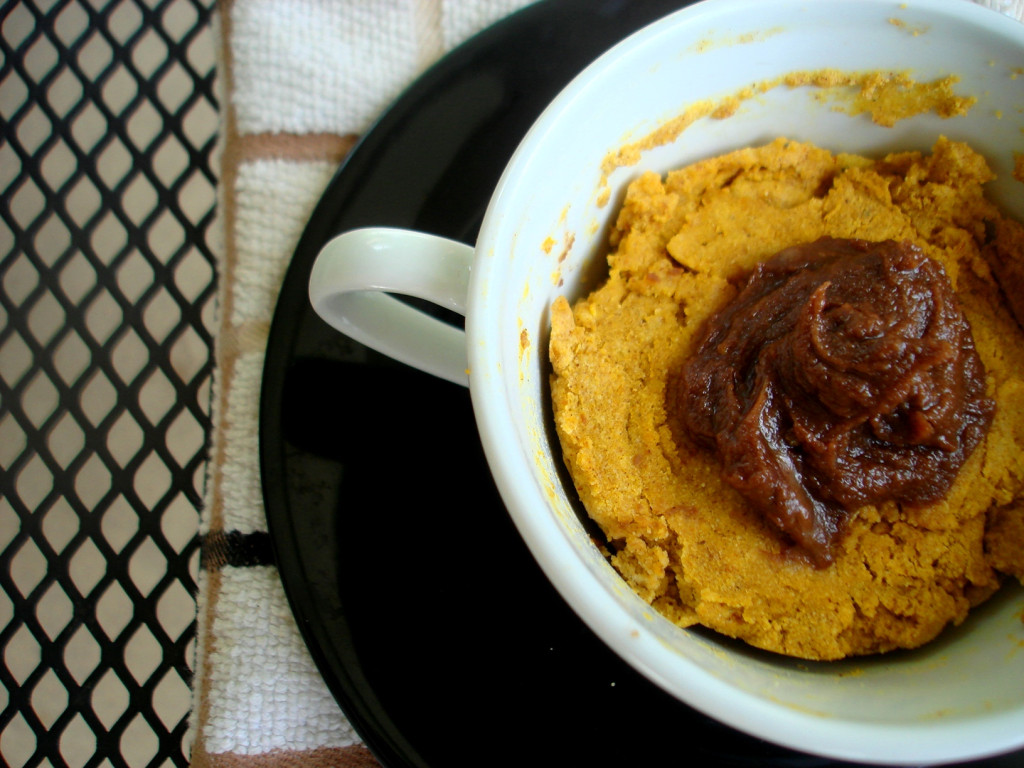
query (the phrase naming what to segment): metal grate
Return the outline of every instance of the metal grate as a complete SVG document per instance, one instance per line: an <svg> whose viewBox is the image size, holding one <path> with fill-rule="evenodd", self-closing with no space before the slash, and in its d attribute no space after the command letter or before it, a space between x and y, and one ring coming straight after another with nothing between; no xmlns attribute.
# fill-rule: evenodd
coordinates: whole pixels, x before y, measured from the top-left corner
<svg viewBox="0 0 1024 768"><path fill-rule="evenodd" d="M187 766L187 733L194 641L199 519L209 426L215 270L210 240L216 197L213 156L218 128L213 35L209 24L214 0L39 0L0 3L0 434L0 649L0 763L10 766Z"/></svg>

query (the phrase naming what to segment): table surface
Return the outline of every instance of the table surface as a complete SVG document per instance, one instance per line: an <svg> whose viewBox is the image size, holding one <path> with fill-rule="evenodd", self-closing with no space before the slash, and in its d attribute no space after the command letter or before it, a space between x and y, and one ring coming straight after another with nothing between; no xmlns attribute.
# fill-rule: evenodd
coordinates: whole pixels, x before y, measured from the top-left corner
<svg viewBox="0 0 1024 768"><path fill-rule="evenodd" d="M196 650L201 514L208 484L218 298L216 244L221 115L217 99L216 35L212 21L216 0L0 0L0 370L0 766L187 766L191 749L190 713ZM1021 0L991 0L987 4L1024 14Z"/></svg>
<svg viewBox="0 0 1024 768"><path fill-rule="evenodd" d="M210 22L214 0L165 0L153 3L42 1L0 4L0 357L0 638L4 662L0 667L0 763L8 765L187 765L199 553L199 526L210 420L215 263L211 242L216 204L215 158L220 120L215 92L215 44Z"/></svg>

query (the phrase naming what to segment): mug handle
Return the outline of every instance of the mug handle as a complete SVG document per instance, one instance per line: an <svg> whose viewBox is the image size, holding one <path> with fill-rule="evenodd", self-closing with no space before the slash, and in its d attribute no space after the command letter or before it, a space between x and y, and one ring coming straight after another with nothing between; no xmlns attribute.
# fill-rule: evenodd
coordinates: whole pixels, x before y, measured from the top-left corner
<svg viewBox="0 0 1024 768"><path fill-rule="evenodd" d="M455 383L468 387L468 368L466 338L464 331L418 310L388 294L395 293L422 298L465 316L469 279L474 250L468 245L435 235L404 229L375 227L350 231L337 236L324 245L314 262L309 281L309 297L316 313L338 331L394 359Z"/></svg>

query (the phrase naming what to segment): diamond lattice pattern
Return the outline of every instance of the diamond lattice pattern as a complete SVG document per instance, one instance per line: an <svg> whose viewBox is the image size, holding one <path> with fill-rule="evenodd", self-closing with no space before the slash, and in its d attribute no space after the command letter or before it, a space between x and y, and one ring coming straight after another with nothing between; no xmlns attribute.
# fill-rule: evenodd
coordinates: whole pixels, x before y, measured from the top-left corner
<svg viewBox="0 0 1024 768"><path fill-rule="evenodd" d="M213 36L209 24L213 0L40 0L0 3L0 369L0 646L0 764L11 766L187 766L187 729L194 644L199 515L209 422L215 270L209 243L215 207L213 160L218 130Z"/></svg>

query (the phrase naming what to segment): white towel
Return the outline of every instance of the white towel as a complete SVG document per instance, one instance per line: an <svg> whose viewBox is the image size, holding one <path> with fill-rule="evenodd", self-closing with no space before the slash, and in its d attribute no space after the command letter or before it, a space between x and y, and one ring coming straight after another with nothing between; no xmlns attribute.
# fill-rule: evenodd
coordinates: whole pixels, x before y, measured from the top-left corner
<svg viewBox="0 0 1024 768"><path fill-rule="evenodd" d="M200 575L200 613L194 693L192 762L194 766L259 765L347 766L365 768L376 764L328 691L300 637L275 568L268 565L231 566L238 544L258 549L267 529L260 487L258 448L258 411L265 344L278 293L290 257L318 199L355 138L428 66L464 39L532 0L233 0L220 6L220 87L225 130L222 138L220 299L217 342L218 359L210 478L202 524L205 568ZM251 552L253 563L266 559L267 552Z"/></svg>

